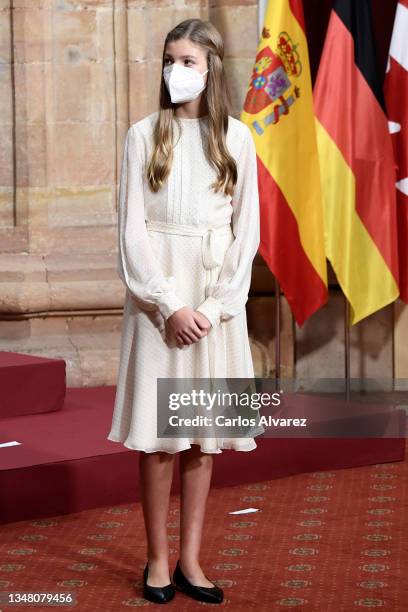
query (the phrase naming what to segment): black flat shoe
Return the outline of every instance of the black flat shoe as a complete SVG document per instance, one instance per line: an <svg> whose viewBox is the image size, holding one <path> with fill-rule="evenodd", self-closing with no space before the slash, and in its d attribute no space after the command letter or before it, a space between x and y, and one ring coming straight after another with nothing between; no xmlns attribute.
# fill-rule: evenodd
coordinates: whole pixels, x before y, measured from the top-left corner
<svg viewBox="0 0 408 612"><path fill-rule="evenodd" d="M152 602L162 604L166 603L170 601L174 598L176 591L173 584L169 583L163 587L159 587L153 586L147 584L148 568L148 563L146 563L143 574L143 597L148 600Z"/></svg>
<svg viewBox="0 0 408 612"><path fill-rule="evenodd" d="M176 566L173 576L173 582L179 590L196 600L209 603L221 603L223 600L223 593L222 589L216 586L212 587L206 587L192 584L182 572L178 560ZM205 577L209 580L207 576Z"/></svg>

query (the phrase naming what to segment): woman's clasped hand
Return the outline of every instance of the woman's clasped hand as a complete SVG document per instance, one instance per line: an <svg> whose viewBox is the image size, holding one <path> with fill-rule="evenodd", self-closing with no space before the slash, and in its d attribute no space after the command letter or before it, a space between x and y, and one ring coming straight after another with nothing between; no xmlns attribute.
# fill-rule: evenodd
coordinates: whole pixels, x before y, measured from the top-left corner
<svg viewBox="0 0 408 612"><path fill-rule="evenodd" d="M179 349L183 346L191 344L198 341L205 336L206 336L211 328L211 324L203 314L187 306L186 306L179 309L168 318L168 321L174 333Z"/></svg>

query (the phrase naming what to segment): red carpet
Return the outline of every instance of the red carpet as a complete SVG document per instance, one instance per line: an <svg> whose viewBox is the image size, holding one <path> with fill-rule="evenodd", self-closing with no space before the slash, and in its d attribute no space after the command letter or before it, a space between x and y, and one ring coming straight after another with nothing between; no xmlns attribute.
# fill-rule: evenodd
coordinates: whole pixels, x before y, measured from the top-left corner
<svg viewBox="0 0 408 612"><path fill-rule="evenodd" d="M408 503L408 461L350 469L295 475L286 478L211 490L208 502L201 561L207 575L225 589L225 602L220 606L236 612L243 610L280 611L294 608L303 612L349 612L354 610L378 608L392 612L404 612L407 608L408 588L403 569L407 567L408 555L407 507ZM145 561L145 540L140 503L132 503L55 517L0 526L0 591L76 591L78 600L75 610L82 612L115 612L135 607L163 608L142 599L141 574ZM172 498L168 525L171 544L171 569L177 560L179 500L177 496ZM181 611L202 610L204 606L178 593L167 609ZM250 507L259 508L260 512L235 516L227 512ZM19 607L15 609L46 611L49 607ZM129 488L136 487L136 482L129 481Z"/></svg>

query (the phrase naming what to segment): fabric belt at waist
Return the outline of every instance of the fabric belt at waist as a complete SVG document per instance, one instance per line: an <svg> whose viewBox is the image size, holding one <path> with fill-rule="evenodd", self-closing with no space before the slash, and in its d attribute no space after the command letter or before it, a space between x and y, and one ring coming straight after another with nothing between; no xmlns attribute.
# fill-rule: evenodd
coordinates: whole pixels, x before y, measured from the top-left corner
<svg viewBox="0 0 408 612"><path fill-rule="evenodd" d="M222 262L216 255L215 241L217 236L224 235L232 235L232 231L231 224L226 224L216 227L201 228L189 225L170 223L158 221L154 221L146 220L146 227L148 231L156 231L165 233L192 236L202 236L202 256L203 264L206 269L210 270L218 266L221 266Z"/></svg>

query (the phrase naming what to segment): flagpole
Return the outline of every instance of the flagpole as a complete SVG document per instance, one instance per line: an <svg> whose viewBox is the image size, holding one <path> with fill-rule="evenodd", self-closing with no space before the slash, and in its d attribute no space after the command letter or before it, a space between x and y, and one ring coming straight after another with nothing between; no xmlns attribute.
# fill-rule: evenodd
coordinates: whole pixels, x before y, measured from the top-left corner
<svg viewBox="0 0 408 612"><path fill-rule="evenodd" d="M350 328L349 324L350 318L350 305L348 300L344 294L344 332L345 354L345 371L346 393L346 400L350 400Z"/></svg>
<svg viewBox="0 0 408 612"><path fill-rule="evenodd" d="M281 338L280 334L281 326L281 311L280 290L280 286L278 281L275 276L275 383L276 391L279 391L280 387L280 360Z"/></svg>

